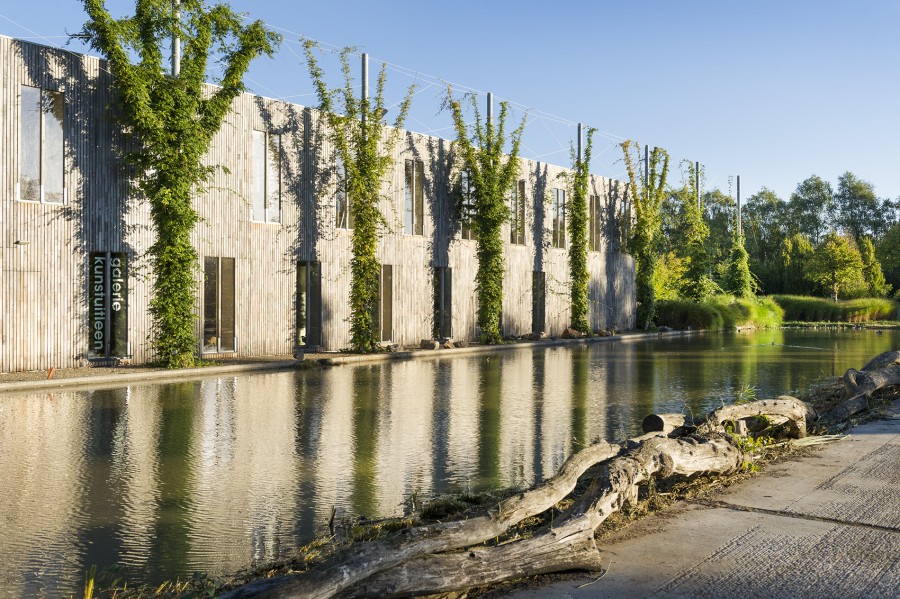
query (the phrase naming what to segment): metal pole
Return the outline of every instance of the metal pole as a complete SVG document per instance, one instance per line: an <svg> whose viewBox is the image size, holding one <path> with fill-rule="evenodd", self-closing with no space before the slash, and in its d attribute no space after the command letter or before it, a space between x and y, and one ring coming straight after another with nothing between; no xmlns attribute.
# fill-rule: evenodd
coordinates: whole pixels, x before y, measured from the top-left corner
<svg viewBox="0 0 900 599"><path fill-rule="evenodd" d="M491 92L487 92L487 125L490 127L493 123L493 96Z"/></svg>
<svg viewBox="0 0 900 599"><path fill-rule="evenodd" d="M644 185L645 189L649 187L649 146L645 144L644 159Z"/></svg>
<svg viewBox="0 0 900 599"><path fill-rule="evenodd" d="M360 112L363 126L366 124L366 117L368 106L369 92L368 88L369 84L368 70L368 54L364 52L361 56L361 78L362 82L361 97L362 104Z"/></svg>
<svg viewBox="0 0 900 599"><path fill-rule="evenodd" d="M583 131L583 127L582 123L578 123L577 128L577 160L579 164L582 160L582 147Z"/></svg>
<svg viewBox="0 0 900 599"><path fill-rule="evenodd" d="M172 77L176 77L180 74L181 52L181 44L178 29L180 26L180 0L173 0L173 19L175 23L172 36L171 68Z"/></svg>
<svg viewBox="0 0 900 599"><path fill-rule="evenodd" d="M737 187L737 231L739 238L742 234L742 225L741 204L740 181L740 176L738 175L736 179Z"/></svg>
<svg viewBox="0 0 900 599"><path fill-rule="evenodd" d="M700 164L698 160L695 164L695 186L697 207L699 211L701 207L701 203L700 184Z"/></svg>

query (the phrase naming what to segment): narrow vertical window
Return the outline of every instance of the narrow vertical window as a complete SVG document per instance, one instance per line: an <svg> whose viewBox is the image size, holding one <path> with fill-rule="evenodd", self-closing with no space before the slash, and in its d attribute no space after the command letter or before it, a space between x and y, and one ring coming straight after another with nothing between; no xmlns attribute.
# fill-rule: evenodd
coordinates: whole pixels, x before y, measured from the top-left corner
<svg viewBox="0 0 900 599"><path fill-rule="evenodd" d="M545 273L541 271L533 271L532 290L532 332L541 333L545 332L546 284Z"/></svg>
<svg viewBox="0 0 900 599"><path fill-rule="evenodd" d="M420 160L405 160L404 212L404 233L411 235L424 235L424 163Z"/></svg>
<svg viewBox="0 0 900 599"><path fill-rule="evenodd" d="M519 179L514 187L510 200L510 244L525 245L525 216L526 212L525 205L525 179Z"/></svg>
<svg viewBox="0 0 900 599"><path fill-rule="evenodd" d="M276 223L281 222L281 135L253 130L251 144L252 160L251 187L251 220L255 222Z"/></svg>
<svg viewBox="0 0 900 599"><path fill-rule="evenodd" d="M204 262L203 351L211 353L232 352L236 349L235 310L235 258L204 257Z"/></svg>
<svg viewBox="0 0 900 599"><path fill-rule="evenodd" d="M473 240L477 239L477 235L472 223L474 218L475 210L475 188L468 170L463 170L460 175L460 191L461 195L460 210L460 230L461 238L467 240Z"/></svg>
<svg viewBox="0 0 900 599"><path fill-rule="evenodd" d="M566 197L565 189L553 188L552 213L552 235L551 246L555 248L566 248L565 225Z"/></svg>
<svg viewBox="0 0 900 599"><path fill-rule="evenodd" d="M342 159L338 153L335 158L334 184L335 186L335 227L343 229L353 229L353 223L349 197L347 190L346 170Z"/></svg>
<svg viewBox="0 0 900 599"><path fill-rule="evenodd" d="M601 216L600 212L601 208L600 196L596 195L589 195L589 247L591 251L599 252L601 248L600 230Z"/></svg>
<svg viewBox="0 0 900 599"><path fill-rule="evenodd" d="M89 357L95 358L123 357L129 355L127 309L128 305L127 258L126 253L110 252L90 252L89 257L89 270L88 274L89 288L88 300L89 306Z"/></svg>
<svg viewBox="0 0 900 599"><path fill-rule="evenodd" d="M63 93L45 90L29 86L21 86L21 109L20 118L18 199L26 201L61 204L65 202L64 173L64 98Z"/></svg>
<svg viewBox="0 0 900 599"><path fill-rule="evenodd" d="M434 270L434 282L433 297L434 301L433 320L433 335L437 338L448 338L452 337L452 269L448 267L436 267Z"/></svg>
<svg viewBox="0 0 900 599"><path fill-rule="evenodd" d="M392 265L382 265L379 286L379 304L378 308L379 338L382 341L391 341L393 337L392 322L393 294L393 270Z"/></svg>
<svg viewBox="0 0 900 599"><path fill-rule="evenodd" d="M297 344L301 346L310 347L321 345L322 320L321 299L321 262L302 261L298 264L297 279Z"/></svg>

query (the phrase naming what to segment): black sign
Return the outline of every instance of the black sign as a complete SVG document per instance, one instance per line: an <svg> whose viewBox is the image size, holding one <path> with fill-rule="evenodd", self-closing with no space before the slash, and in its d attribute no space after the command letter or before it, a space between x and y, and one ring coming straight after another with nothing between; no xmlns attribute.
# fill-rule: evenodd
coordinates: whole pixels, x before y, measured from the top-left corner
<svg viewBox="0 0 900 599"><path fill-rule="evenodd" d="M123 253L91 252L89 258L89 356L95 357L128 356L127 319L127 255Z"/></svg>

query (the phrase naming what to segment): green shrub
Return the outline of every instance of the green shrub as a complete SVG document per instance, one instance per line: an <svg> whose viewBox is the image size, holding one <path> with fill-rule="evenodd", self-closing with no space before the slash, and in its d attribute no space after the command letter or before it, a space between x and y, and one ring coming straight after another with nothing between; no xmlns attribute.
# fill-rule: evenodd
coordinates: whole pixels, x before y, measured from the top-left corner
<svg viewBox="0 0 900 599"><path fill-rule="evenodd" d="M874 320L890 320L896 318L897 310L897 303L889 299L879 298L862 298L835 302L829 299L804 296L782 295L774 295L769 297L784 309L786 320L792 321L815 322L866 322Z"/></svg>
<svg viewBox="0 0 900 599"><path fill-rule="evenodd" d="M740 327L770 328L781 326L784 314L782 309L771 298L738 298L728 295L718 295L705 302L695 302L679 300L658 301L657 325L663 325L678 329L693 328L693 329L730 330Z"/></svg>

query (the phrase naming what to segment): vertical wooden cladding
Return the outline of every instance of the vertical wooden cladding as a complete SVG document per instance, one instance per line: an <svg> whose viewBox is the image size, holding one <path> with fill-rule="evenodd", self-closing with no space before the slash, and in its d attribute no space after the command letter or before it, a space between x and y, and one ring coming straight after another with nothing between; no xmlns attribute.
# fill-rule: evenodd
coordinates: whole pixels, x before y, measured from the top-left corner
<svg viewBox="0 0 900 599"><path fill-rule="evenodd" d="M101 60L0 36L0 62L4 71L0 92L0 372L81 365L88 357L88 257L91 252L125 253L128 258L128 340L134 362L152 360L148 308L151 275L146 253L154 241L147 204L130 191L127 174L119 156L123 138L105 108L114 102L112 79ZM316 110L244 93L237 99L212 143L206 162L216 168L211 182L195 196L201 221L192 237L200 259L197 271L197 314L203 314L204 258L234 258L236 348L224 356L290 354L297 340L298 263L321 265L321 347L332 350L349 346L349 303L352 230L335 226L336 154L323 118ZM381 263L392 266L392 342L411 345L433 334L435 268L450 269L452 333L458 339L476 338L476 242L461 239L455 194L455 174L449 141L404 131L393 153L394 167L383 180L381 210L387 223L377 247ZM506 244L503 315L504 334L531 332L533 272L543 272L546 283L546 333L558 334L570 323L567 251L550 247L551 216L548 201L554 187L565 188L561 167L521 159L520 175L526 194L524 243ZM19 95L22 84L65 94L65 206L17 201L19 130ZM619 252L615 220L619 183L595 177L592 192L604 199L608 226L602 251L589 253L591 326L633 327L633 259ZM255 130L280 141L280 211L277 218L269 203L263 223L251 218ZM407 235L403 227L406 161L412 161L423 187L422 227ZM203 321L197 318L198 353L201 349ZM271 200L272 173L267 173L267 201ZM500 234L509 242L508 224Z"/></svg>

